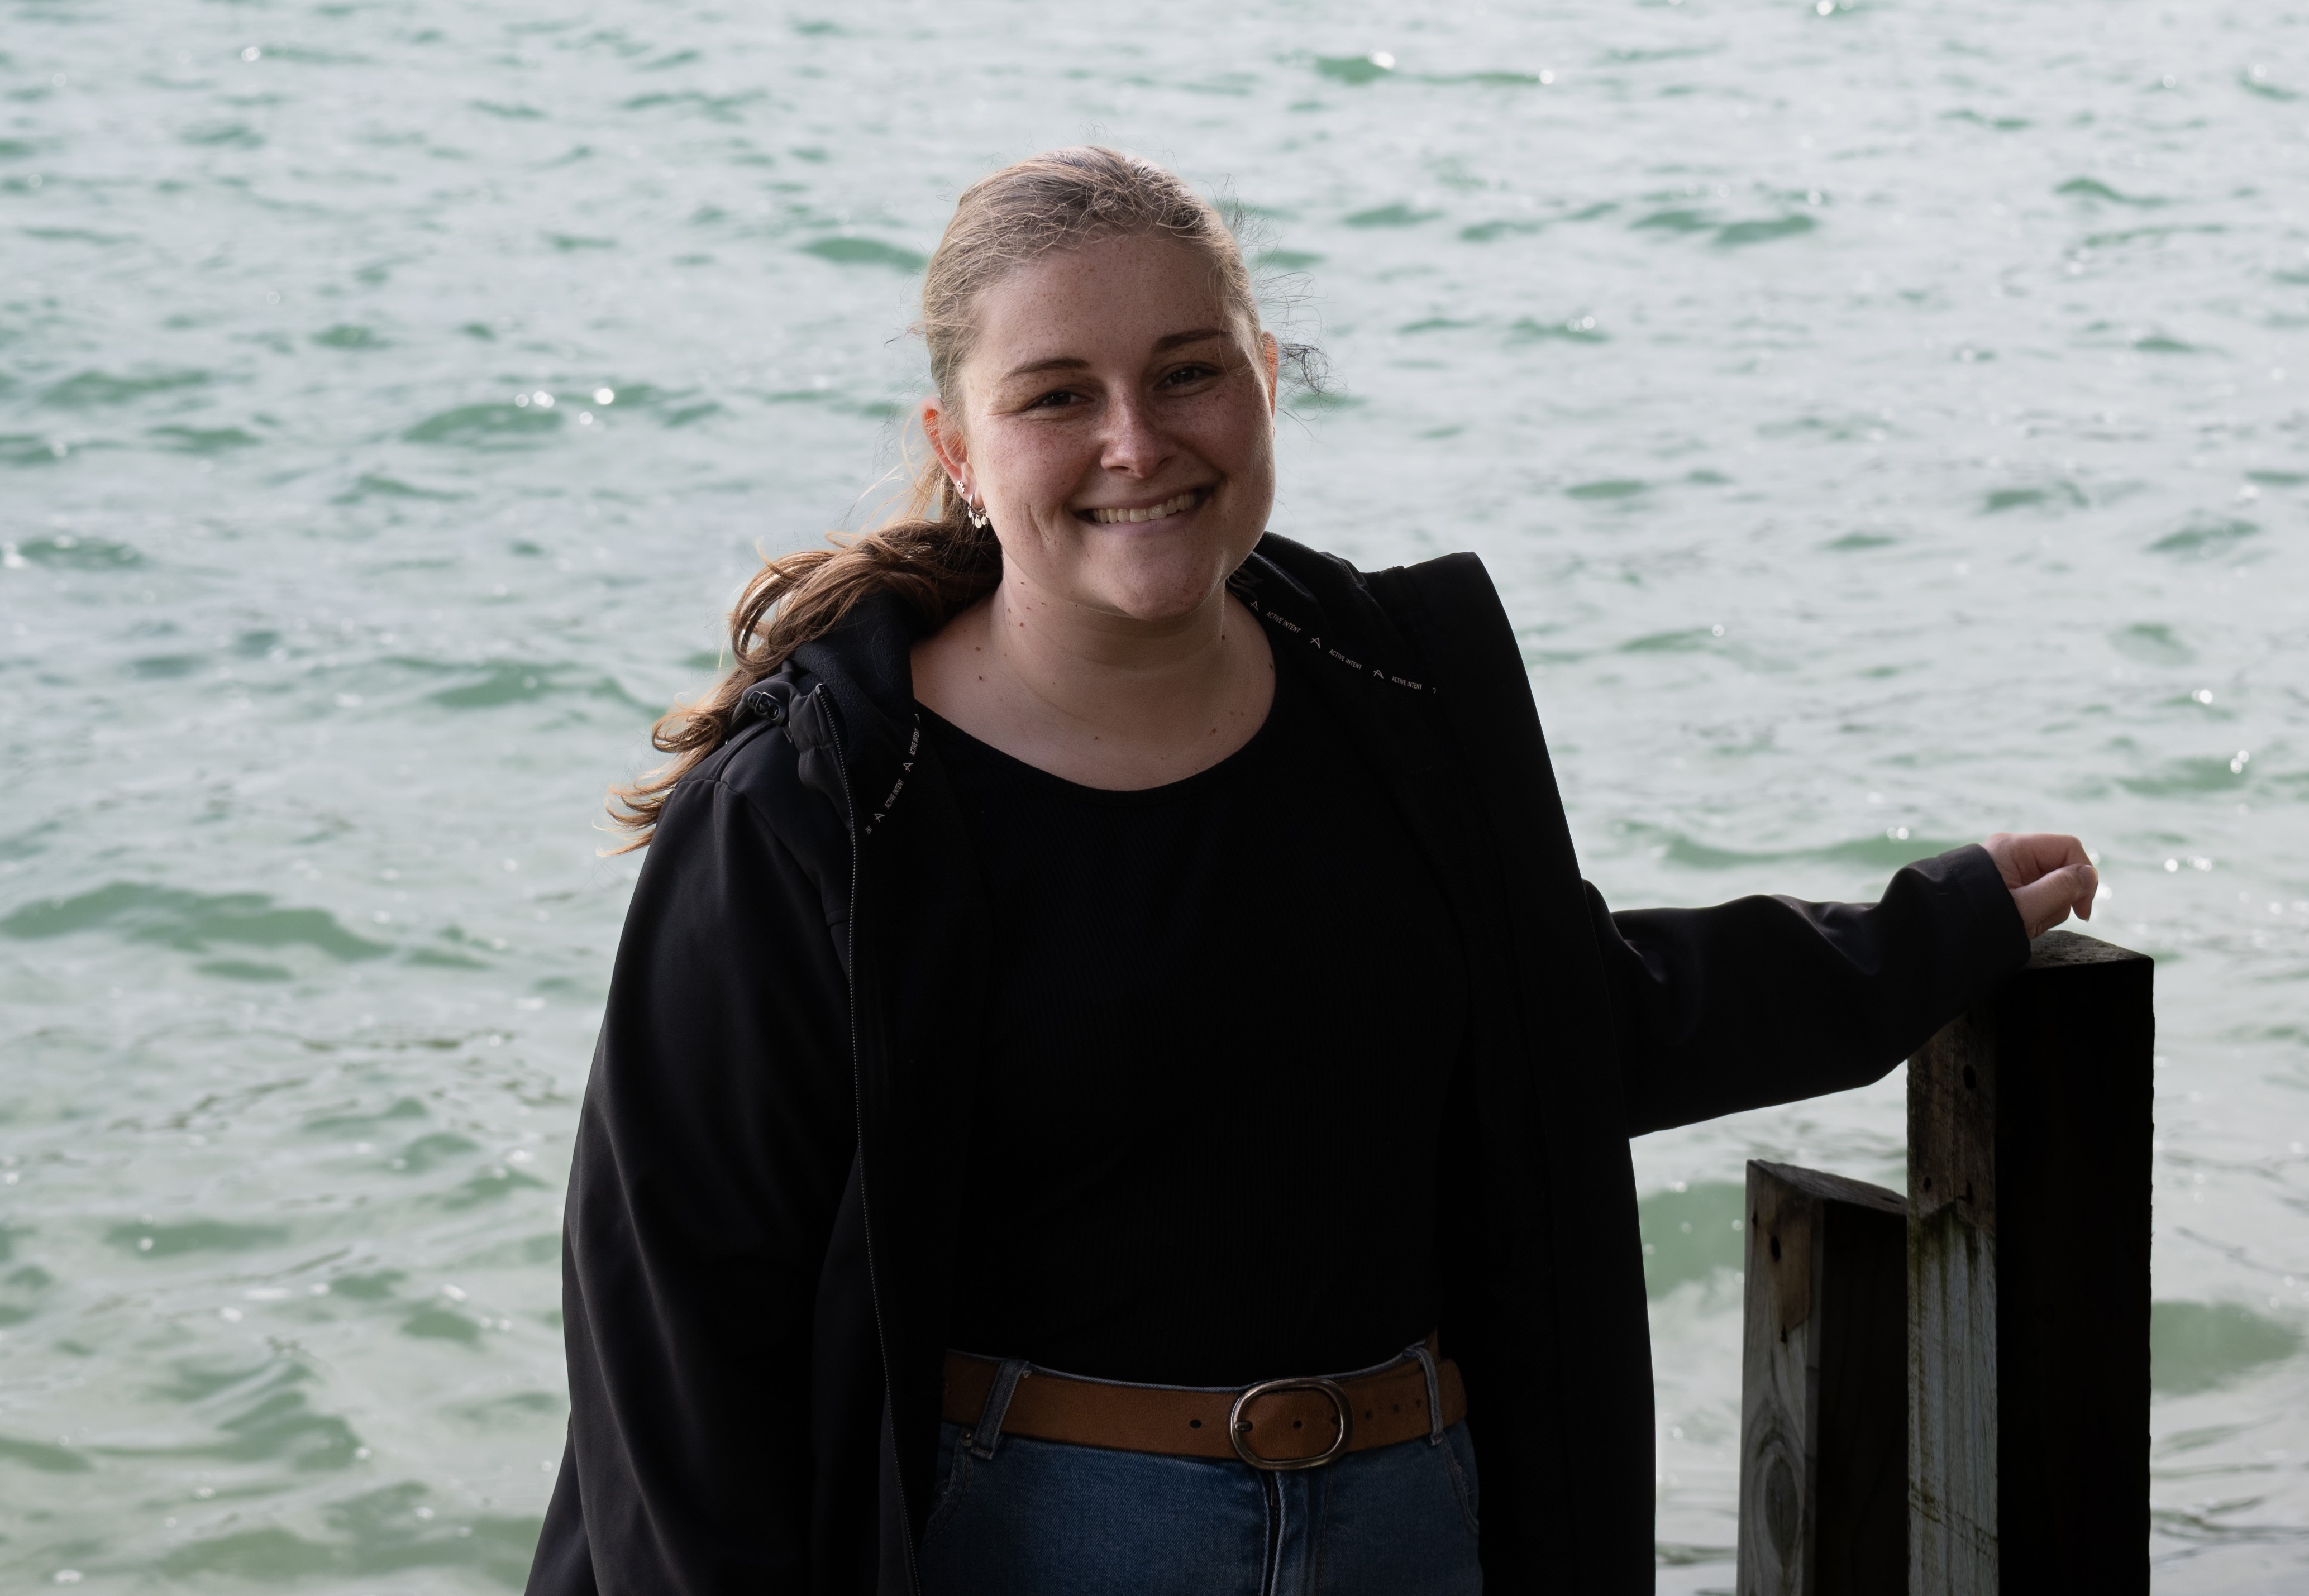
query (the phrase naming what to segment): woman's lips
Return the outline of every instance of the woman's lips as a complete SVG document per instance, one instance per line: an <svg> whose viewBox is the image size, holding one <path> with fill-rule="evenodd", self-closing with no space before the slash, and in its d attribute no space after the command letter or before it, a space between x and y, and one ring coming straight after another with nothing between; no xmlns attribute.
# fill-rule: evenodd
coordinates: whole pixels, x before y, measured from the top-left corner
<svg viewBox="0 0 2309 1596"><path fill-rule="evenodd" d="M1093 508L1076 512L1079 517L1099 524L1137 523L1161 521L1191 509L1206 496L1206 489L1197 488L1188 490L1154 505L1142 508Z"/></svg>

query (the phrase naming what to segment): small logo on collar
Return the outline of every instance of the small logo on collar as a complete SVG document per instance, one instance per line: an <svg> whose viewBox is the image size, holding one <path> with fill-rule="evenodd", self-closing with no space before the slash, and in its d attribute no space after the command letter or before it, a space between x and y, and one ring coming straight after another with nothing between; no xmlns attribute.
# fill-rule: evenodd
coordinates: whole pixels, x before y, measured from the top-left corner
<svg viewBox="0 0 2309 1596"><path fill-rule="evenodd" d="M914 715L908 747L901 763L901 773L878 808L862 829L864 835L871 835L875 825L884 821L906 787L906 774L911 772L921 747L921 729L919 710Z"/></svg>

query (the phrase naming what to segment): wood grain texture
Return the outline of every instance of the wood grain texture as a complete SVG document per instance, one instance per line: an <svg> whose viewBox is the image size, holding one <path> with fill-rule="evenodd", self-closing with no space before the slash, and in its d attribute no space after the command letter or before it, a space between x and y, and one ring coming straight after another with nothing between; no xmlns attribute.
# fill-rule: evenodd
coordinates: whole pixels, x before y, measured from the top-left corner
<svg viewBox="0 0 2309 1596"><path fill-rule="evenodd" d="M1909 1221L1907 1419L1910 1596L1997 1596L1998 1516L1995 1241L1993 1234L1967 1221L1957 1204L1944 1204L1926 1219Z"/></svg>
<svg viewBox="0 0 2309 1596"><path fill-rule="evenodd" d="M2071 932L2038 938L2028 963L1980 1007L1951 1022L1911 1060L1909 1076L1908 1419L1911 1596L1996 1596L1997 1592L2145 1594L2148 1585L2149 1247L2153 1031L2151 962L2144 956Z"/></svg>
<svg viewBox="0 0 2309 1596"><path fill-rule="evenodd" d="M1736 1575L1737 1596L1803 1596L1805 1583L1805 1483L1812 1469L1809 1444L1813 1407L1809 1302L1815 1197L1780 1176L1778 1168L1752 1160L1748 1164L1742 1402L1742 1459Z"/></svg>
<svg viewBox="0 0 2309 1596"><path fill-rule="evenodd" d="M1896 1194L1839 1177L1756 1160L1748 1166L1747 1272L1743 1324L1743 1457L1737 1584L1740 1596L1871 1596L1901 1587L1906 1571L1904 1205Z"/></svg>

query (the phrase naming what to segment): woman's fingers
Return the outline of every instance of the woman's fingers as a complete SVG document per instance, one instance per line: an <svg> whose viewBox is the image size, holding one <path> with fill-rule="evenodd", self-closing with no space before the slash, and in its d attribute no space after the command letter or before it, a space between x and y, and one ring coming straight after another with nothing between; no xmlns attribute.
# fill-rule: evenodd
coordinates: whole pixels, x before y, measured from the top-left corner
<svg viewBox="0 0 2309 1596"><path fill-rule="evenodd" d="M2017 890L2054 870L2089 862L2081 843L2076 837L2056 833L1999 833L1987 838L1984 845L1998 865L2007 887Z"/></svg>
<svg viewBox="0 0 2309 1596"><path fill-rule="evenodd" d="M2062 833L1996 833L1985 842L2017 905L2031 938L2063 921L2072 910L2088 920L2099 883L2080 839Z"/></svg>
<svg viewBox="0 0 2309 1596"><path fill-rule="evenodd" d="M2017 840L2032 879L2065 868L2089 867L2088 856L2080 840L2066 834L2038 833L2021 836Z"/></svg>
<svg viewBox="0 0 2309 1596"><path fill-rule="evenodd" d="M2080 862L2047 872L2013 892L2014 900L2031 939L2066 920L2072 910L2088 920L2093 899L2097 887L2097 874L2088 862Z"/></svg>

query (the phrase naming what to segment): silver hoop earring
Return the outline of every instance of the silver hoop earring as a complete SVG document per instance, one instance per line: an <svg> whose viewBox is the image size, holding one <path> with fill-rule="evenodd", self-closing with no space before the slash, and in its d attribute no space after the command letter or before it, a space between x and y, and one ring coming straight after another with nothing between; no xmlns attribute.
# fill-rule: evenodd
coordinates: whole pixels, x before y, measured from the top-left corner
<svg viewBox="0 0 2309 1596"><path fill-rule="evenodd" d="M971 504L968 495L960 479L953 479L953 487L956 496L962 505L971 524L974 529L983 531L989 524L989 519L981 508Z"/></svg>

